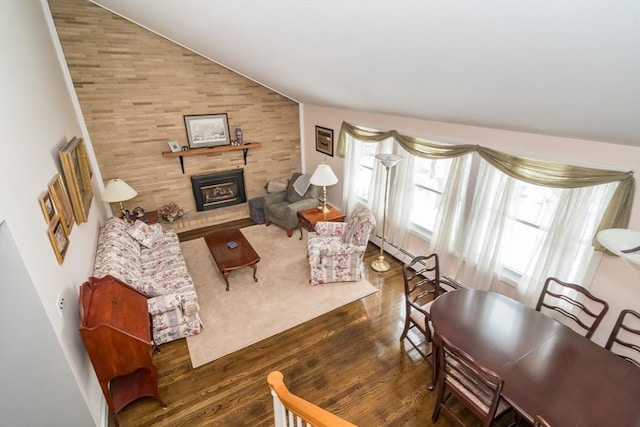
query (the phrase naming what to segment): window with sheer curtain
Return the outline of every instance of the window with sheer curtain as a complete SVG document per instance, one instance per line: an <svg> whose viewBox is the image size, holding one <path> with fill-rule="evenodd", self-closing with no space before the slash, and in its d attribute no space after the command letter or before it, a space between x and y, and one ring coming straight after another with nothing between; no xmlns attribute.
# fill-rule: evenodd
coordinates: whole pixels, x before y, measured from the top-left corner
<svg viewBox="0 0 640 427"><path fill-rule="evenodd" d="M343 205L349 213L354 203L366 203L380 220L382 213L381 199L384 193L384 169L375 158L376 153L398 153L405 158L392 169L389 199L387 243L400 249L405 249L406 237L410 231L431 242L428 250L440 254L442 271L473 287L487 290L494 289L500 281L515 285L520 301L533 305L545 278L552 276L577 283L588 282L588 275L594 252L592 240L599 227L603 226L608 210L612 210L612 197L622 201L633 188L632 173L591 169L548 163L548 173L546 163L520 159L476 146L450 146L427 143L400 135L393 131L380 132L356 129L354 133L360 132L365 135L361 139L348 132L342 132L345 167ZM546 185L538 185L516 178L521 173L536 182L541 181ZM579 180L592 179L594 183L566 182L574 174ZM522 172L506 174L515 164ZM618 214L614 218L624 220L624 215Z"/></svg>

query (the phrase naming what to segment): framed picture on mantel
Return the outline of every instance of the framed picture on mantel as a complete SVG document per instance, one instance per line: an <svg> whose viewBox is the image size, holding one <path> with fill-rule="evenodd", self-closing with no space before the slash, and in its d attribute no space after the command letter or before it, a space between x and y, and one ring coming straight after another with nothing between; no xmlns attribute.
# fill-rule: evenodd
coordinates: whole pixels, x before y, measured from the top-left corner
<svg viewBox="0 0 640 427"><path fill-rule="evenodd" d="M185 115L184 118L189 147L192 148L203 148L226 145L230 145L231 141L229 131L227 113L221 114L195 115Z"/></svg>

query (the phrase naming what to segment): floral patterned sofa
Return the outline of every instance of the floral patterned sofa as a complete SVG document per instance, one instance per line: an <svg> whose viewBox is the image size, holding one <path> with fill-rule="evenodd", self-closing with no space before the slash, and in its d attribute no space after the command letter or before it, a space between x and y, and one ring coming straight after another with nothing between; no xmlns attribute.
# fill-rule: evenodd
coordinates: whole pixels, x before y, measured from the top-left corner
<svg viewBox="0 0 640 427"><path fill-rule="evenodd" d="M116 216L108 219L99 231L96 256L93 275L99 277L110 275L124 282L148 296L148 309L151 316L154 341L157 345L199 333L201 329L198 300L194 284L186 266L177 235L174 231L163 232L160 224L148 225L138 220L131 226Z"/></svg>
<svg viewBox="0 0 640 427"><path fill-rule="evenodd" d="M376 225L374 216L368 208L361 206L355 209L348 222L337 223L333 222L318 222L315 226L315 232L308 233L307 248L307 254L311 270L311 284L314 285L332 282L349 281L359 281L362 274L362 262L367 246L370 234Z"/></svg>

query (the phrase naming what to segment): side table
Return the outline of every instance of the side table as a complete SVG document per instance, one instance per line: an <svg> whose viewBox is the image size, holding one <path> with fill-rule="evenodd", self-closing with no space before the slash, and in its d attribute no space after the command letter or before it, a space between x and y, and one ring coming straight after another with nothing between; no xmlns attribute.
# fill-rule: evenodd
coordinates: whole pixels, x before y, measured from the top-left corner
<svg viewBox="0 0 640 427"><path fill-rule="evenodd" d="M311 208L297 212L298 220L298 225L300 229L300 240L302 240L303 234L302 227L306 228L310 232L315 230L315 224L320 221L339 222L343 222L345 218L345 214L339 210L329 205L327 205L330 211L325 214L319 208Z"/></svg>
<svg viewBox="0 0 640 427"><path fill-rule="evenodd" d="M137 218L148 224L154 224L159 223L159 217L157 209L156 211L151 211L145 212L145 213L141 218Z"/></svg>

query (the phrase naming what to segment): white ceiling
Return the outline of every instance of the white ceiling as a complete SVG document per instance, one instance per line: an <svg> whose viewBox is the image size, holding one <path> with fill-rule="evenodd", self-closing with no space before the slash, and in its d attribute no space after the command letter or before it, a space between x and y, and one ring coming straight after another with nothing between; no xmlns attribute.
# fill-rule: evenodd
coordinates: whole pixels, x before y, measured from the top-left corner
<svg viewBox="0 0 640 427"><path fill-rule="evenodd" d="M298 102L346 108L441 121L640 146L640 1L540 0L536 1L402 0L92 0L102 6Z"/></svg>

